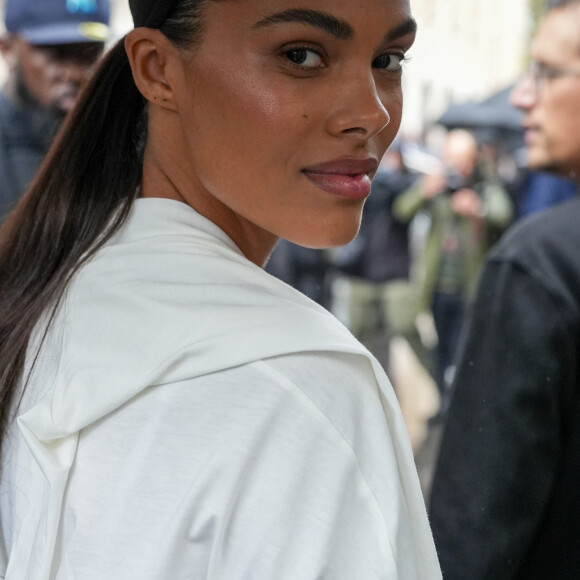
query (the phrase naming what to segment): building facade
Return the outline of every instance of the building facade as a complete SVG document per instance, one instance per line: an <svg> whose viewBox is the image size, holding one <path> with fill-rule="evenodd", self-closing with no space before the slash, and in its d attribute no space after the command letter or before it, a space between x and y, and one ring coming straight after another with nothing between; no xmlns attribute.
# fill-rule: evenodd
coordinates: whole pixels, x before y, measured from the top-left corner
<svg viewBox="0 0 580 580"><path fill-rule="evenodd" d="M436 120L451 103L482 99L514 82L525 68L533 19L529 0L410 0L413 14L419 26L416 44L409 53L411 58L405 73L405 109L402 130L414 135L420 134L425 126Z"/></svg>

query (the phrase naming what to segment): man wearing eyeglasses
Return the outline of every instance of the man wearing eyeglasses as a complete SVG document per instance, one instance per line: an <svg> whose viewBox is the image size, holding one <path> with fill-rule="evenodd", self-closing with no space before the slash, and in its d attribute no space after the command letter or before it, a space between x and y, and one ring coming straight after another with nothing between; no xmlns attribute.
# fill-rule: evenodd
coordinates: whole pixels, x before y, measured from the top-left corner
<svg viewBox="0 0 580 580"><path fill-rule="evenodd" d="M505 236L484 267L458 365L455 388L431 492L430 509L434 534L445 580L564 580L580 578L580 200L577 196L568 202L523 221ZM512 102L525 112L523 123L530 167L580 179L580 0L552 2L533 43L533 66L513 91Z"/></svg>

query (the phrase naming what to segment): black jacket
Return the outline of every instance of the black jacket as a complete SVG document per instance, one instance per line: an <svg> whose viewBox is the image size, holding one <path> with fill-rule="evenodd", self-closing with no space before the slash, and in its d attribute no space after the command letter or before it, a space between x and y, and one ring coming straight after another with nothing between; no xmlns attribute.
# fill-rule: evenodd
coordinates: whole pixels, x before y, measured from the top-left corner
<svg viewBox="0 0 580 580"><path fill-rule="evenodd" d="M580 578L580 199L576 198L553 209L534 215L508 232L484 268L458 366L455 389L433 483L430 504L433 531L445 580L563 580Z"/></svg>
<svg viewBox="0 0 580 580"><path fill-rule="evenodd" d="M35 176L47 153L56 131L58 125L58 121L41 109L30 106L13 104L4 93L0 93L0 224L26 190Z"/></svg>

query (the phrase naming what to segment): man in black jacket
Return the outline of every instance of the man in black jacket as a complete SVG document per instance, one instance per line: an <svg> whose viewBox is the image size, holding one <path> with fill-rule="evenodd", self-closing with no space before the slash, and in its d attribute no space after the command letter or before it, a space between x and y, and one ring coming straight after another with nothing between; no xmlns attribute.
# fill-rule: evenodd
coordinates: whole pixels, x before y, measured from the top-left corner
<svg viewBox="0 0 580 580"><path fill-rule="evenodd" d="M110 11L109 0L7 0L5 7L5 22L7 33L0 41L0 49L9 69L8 82L0 94L0 223L25 191L37 172L64 117L75 104L92 68L102 53L107 36Z"/></svg>
<svg viewBox="0 0 580 580"><path fill-rule="evenodd" d="M512 229L489 258L481 276L476 300L459 361L454 392L432 488L430 507L433 530L445 580L563 580L580 578L580 199L576 198L532 217ZM534 169L547 169L579 180L580 172L580 0L553 2L539 29L533 48L533 67L515 89L511 100L524 111L529 163Z"/></svg>

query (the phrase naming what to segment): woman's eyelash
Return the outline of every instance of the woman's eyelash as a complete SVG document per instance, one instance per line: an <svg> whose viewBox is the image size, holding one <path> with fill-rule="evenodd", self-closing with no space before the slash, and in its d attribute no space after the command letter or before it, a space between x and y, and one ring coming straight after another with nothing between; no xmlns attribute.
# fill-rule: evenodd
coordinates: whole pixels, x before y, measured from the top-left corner
<svg viewBox="0 0 580 580"><path fill-rule="evenodd" d="M395 72L402 70L403 66L411 59L403 53L386 53L373 60L373 66L377 68L391 70ZM392 60L395 60L395 69L388 68L393 64ZM388 62L384 62L384 61L388 59Z"/></svg>
<svg viewBox="0 0 580 580"><path fill-rule="evenodd" d="M296 46L284 51L282 55L293 66L298 69L306 71L313 71L327 67L326 57L320 51L309 46ZM375 68L395 73L401 72L404 66L410 59L404 52L387 52L374 59L371 64Z"/></svg>
<svg viewBox="0 0 580 580"><path fill-rule="evenodd" d="M299 46L285 51L283 55L295 65L301 68L309 69L322 68L325 66L324 59L319 53L318 51L306 46Z"/></svg>
<svg viewBox="0 0 580 580"><path fill-rule="evenodd" d="M284 56L289 60L295 64L309 68L323 65L324 60L322 56L319 52L309 47L304 46L302 47L297 47L284 51ZM408 62L411 58L402 53L386 53L373 60L373 65L380 65L382 59L391 59L395 58L400 66ZM310 60L310 65L306 65L304 64Z"/></svg>

